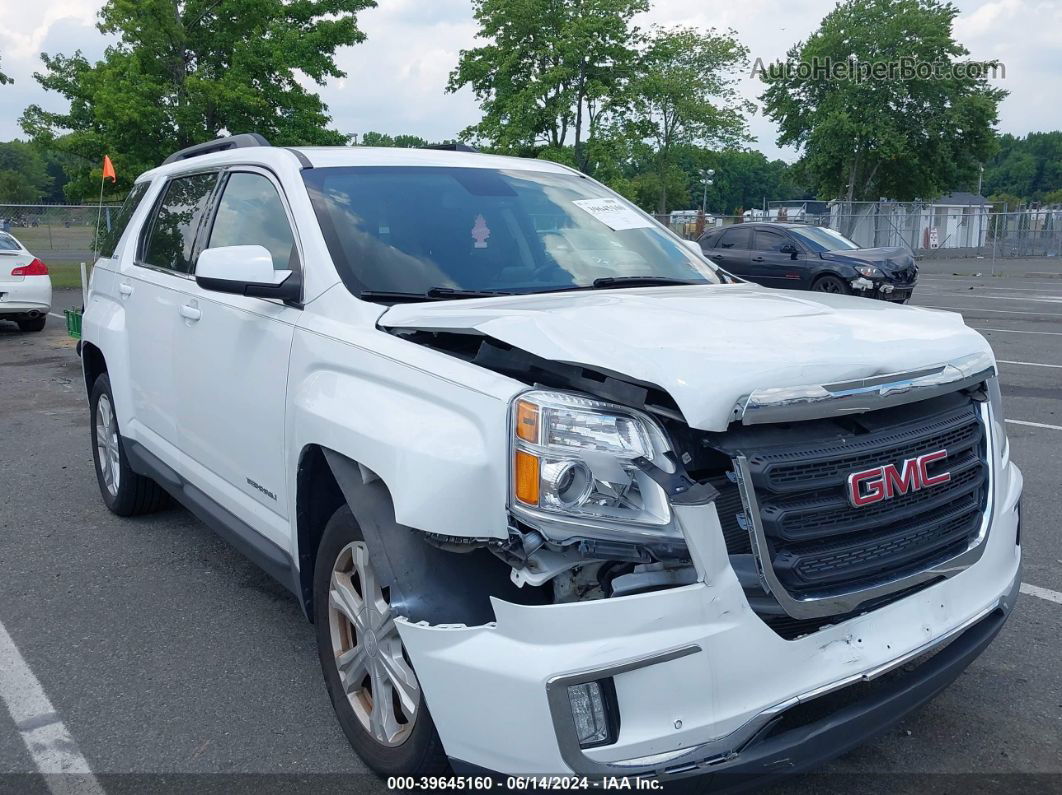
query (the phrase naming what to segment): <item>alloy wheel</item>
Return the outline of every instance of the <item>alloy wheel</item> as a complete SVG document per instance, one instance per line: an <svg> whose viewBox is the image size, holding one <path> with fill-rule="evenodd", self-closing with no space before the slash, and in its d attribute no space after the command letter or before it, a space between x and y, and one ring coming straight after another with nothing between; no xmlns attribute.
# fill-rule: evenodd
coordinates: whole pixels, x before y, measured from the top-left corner
<svg viewBox="0 0 1062 795"><path fill-rule="evenodd" d="M95 430L96 428L96 440L97 456L101 474L106 488L112 497L117 497L120 481L120 451L117 424L110 398L108 394L102 394L97 401Z"/></svg>
<svg viewBox="0 0 1062 795"><path fill-rule="evenodd" d="M381 745L392 747L402 744L412 732L421 702L419 685L398 633L389 601L389 589L381 587L371 564L368 549L363 541L355 541L342 548L334 564L330 580L328 613L332 647L342 688L361 726Z"/></svg>

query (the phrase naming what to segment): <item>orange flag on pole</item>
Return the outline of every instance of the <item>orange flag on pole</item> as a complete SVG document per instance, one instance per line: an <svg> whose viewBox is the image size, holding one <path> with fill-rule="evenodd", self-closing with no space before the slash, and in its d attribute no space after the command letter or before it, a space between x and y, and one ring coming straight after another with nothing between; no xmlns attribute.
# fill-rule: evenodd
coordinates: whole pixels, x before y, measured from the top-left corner
<svg viewBox="0 0 1062 795"><path fill-rule="evenodd" d="M116 173L113 165L108 155L105 155L103 161L102 179L109 179L113 182L116 182Z"/></svg>

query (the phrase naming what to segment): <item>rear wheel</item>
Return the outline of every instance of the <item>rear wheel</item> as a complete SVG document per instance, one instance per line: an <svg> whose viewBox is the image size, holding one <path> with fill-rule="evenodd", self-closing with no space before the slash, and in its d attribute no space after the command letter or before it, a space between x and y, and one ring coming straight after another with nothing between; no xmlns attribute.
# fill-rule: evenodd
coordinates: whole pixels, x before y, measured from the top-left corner
<svg viewBox="0 0 1062 795"><path fill-rule="evenodd" d="M21 332L41 332L45 327L47 317L43 315L35 318L16 321Z"/></svg>
<svg viewBox="0 0 1062 795"><path fill-rule="evenodd" d="M129 465L120 433L108 376L104 374L98 377L93 385L90 398L90 425L94 463L101 495L108 508L114 513L121 516L134 516L156 511L166 503L166 493L152 480L133 471Z"/></svg>
<svg viewBox="0 0 1062 795"><path fill-rule="evenodd" d="M823 292L835 294L850 294L851 290L844 280L836 276L830 275L826 275L818 278L814 283L812 287L813 291Z"/></svg>
<svg viewBox="0 0 1062 795"><path fill-rule="evenodd" d="M348 507L342 506L327 524L318 552L314 578L314 614L319 655L328 692L340 724L353 748L369 767L382 776L412 776L435 775L446 772L449 764L428 711L418 680L397 631L388 588L381 586L357 521Z"/></svg>

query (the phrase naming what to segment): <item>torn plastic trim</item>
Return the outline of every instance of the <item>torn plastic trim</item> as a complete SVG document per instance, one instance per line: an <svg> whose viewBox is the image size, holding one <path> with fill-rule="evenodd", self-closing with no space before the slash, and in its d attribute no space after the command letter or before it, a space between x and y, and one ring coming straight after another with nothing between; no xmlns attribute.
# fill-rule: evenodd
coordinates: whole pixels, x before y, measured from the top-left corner
<svg viewBox="0 0 1062 795"><path fill-rule="evenodd" d="M584 393L631 408L685 422L680 409L668 392L656 384L640 381L606 369L547 359L475 331L464 331L381 327L381 330L408 341L455 357L537 388L570 390Z"/></svg>
<svg viewBox="0 0 1062 795"><path fill-rule="evenodd" d="M361 530L382 586L389 588L391 605L395 613L413 622L426 621L433 623L480 625L494 620L491 598L498 598L518 604L544 604L549 603L537 589L520 589L511 581L508 568L484 548L473 549L464 554L443 549L430 543L422 531L399 524L395 519L393 503L386 484L372 471L333 451L325 450L325 456L339 487Z"/></svg>

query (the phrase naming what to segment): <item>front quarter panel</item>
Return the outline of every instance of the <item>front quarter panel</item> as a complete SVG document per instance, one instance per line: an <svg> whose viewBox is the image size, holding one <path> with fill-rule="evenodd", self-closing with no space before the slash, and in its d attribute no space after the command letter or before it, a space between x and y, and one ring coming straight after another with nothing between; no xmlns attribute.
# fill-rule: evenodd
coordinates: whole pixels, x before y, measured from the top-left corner
<svg viewBox="0 0 1062 795"><path fill-rule="evenodd" d="M507 537L508 409L510 398L525 388L518 382L378 330L374 321L384 308L357 301L339 285L308 308L295 334L290 369L289 472L294 478L302 452L311 444L330 449L372 470L384 481L392 495L397 522L420 530L467 537Z"/></svg>

